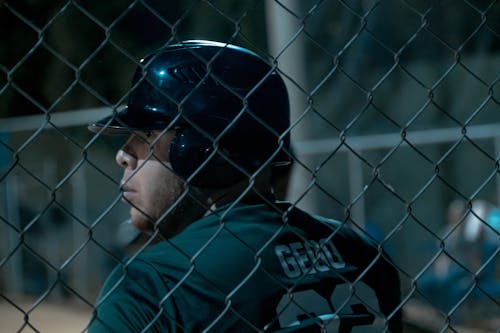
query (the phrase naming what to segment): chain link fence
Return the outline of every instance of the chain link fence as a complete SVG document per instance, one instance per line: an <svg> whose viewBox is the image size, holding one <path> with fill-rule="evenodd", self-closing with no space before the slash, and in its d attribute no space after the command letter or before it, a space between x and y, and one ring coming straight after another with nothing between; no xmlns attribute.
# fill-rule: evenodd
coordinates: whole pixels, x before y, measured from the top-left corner
<svg viewBox="0 0 500 333"><path fill-rule="evenodd" d="M288 200L306 210L343 221L374 238L391 255L402 280L402 306L406 332L498 332L500 327L500 182L499 171L500 143L500 3L495 0L379 0L146 1L38 1L0 1L0 307L2 332L85 332L101 285L113 267L135 250L131 241L136 236L127 223L129 209L120 201L119 184L121 172L115 164L114 153L122 142L120 138L95 135L86 130L86 123L111 113L125 103L132 74L140 58L159 47L187 39L210 39L241 45L276 63L288 86L292 110L291 136L295 159Z"/></svg>

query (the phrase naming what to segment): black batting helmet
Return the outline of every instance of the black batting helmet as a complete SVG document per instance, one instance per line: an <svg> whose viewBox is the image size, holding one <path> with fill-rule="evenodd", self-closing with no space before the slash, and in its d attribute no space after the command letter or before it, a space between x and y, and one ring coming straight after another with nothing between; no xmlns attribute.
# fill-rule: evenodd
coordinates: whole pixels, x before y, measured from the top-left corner
<svg viewBox="0 0 500 333"><path fill-rule="evenodd" d="M286 88L276 69L256 54L244 48L224 43L200 40L191 40L165 47L142 59L134 75L127 105L123 110L89 125L91 131L122 132L174 129L176 133L170 147L170 160L174 172L196 186L212 188L223 187L234 184L266 163L289 163L290 159L286 153L289 147L289 102Z"/></svg>

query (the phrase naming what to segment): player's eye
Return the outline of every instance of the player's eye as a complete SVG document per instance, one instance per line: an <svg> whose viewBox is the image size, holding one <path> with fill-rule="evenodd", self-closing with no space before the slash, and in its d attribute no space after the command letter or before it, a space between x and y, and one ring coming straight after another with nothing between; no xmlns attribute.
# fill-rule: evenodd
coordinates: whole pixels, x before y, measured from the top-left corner
<svg viewBox="0 0 500 333"><path fill-rule="evenodd" d="M135 137L142 142L149 142L153 135L153 131L141 131L135 133Z"/></svg>

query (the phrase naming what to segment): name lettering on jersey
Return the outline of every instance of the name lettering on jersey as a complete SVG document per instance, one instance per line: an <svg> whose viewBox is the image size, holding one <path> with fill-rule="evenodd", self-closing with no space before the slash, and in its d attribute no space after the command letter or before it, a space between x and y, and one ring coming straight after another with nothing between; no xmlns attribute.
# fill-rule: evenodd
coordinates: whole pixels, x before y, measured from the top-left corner
<svg viewBox="0 0 500 333"><path fill-rule="evenodd" d="M308 240L304 242L295 242L287 244L275 245L275 252L280 262L286 276L290 278L297 278L306 274L315 274L319 272L324 272L332 270L345 268L346 264L332 241L326 241L326 239L321 239L319 243L313 240Z"/></svg>

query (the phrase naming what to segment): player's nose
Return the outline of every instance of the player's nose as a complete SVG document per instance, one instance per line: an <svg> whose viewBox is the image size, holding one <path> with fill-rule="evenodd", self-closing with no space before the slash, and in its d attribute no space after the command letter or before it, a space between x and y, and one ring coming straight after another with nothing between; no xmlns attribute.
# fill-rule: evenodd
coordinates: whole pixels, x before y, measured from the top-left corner
<svg viewBox="0 0 500 333"><path fill-rule="evenodd" d="M120 149L116 154L115 159L116 163L122 167L126 169L127 168L135 169L136 167L137 162L135 158L124 150Z"/></svg>

